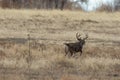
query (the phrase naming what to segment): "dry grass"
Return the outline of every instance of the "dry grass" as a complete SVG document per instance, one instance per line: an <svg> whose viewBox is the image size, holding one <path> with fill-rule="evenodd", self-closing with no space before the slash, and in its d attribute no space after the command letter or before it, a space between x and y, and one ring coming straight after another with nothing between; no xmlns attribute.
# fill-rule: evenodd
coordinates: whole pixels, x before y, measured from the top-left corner
<svg viewBox="0 0 120 80"><path fill-rule="evenodd" d="M0 78L2 79L6 78L6 80L17 80L21 79L24 80L28 79L45 80L58 80L56 79L65 80L94 80L92 79L99 80L119 80L120 78L120 67L119 69L120 63L120 34L120 13L118 12L113 13L97 12L87 13L83 12L61 11L53 10L49 11L41 10L7 10L9 9L3 10L1 8L0 19L0 73ZM77 53L74 58L66 57L65 56L63 43L66 42L72 42L76 41L75 36L76 32L80 32L82 34L87 33L89 34L89 38L83 50L83 54L84 55L80 56ZM30 52L31 54L29 58L29 54L28 39L27 34L31 35L30 48ZM30 72L28 72L28 67L30 67ZM22 73L24 75L19 75ZM2 74L6 74L4 75L2 77ZM29 60L30 57L30 62ZM12 77L15 76L17 77Z"/></svg>

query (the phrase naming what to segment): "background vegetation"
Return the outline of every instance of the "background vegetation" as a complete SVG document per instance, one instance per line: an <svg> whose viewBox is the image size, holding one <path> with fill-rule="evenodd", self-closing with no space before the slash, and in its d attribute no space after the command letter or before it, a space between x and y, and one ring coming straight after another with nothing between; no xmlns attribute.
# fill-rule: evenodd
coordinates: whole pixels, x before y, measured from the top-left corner
<svg viewBox="0 0 120 80"><path fill-rule="evenodd" d="M102 11L100 10L104 11L102 10L107 11L113 11L111 12L115 11L119 11L120 9L120 0L97 0L99 1L93 0L0 0L0 6L3 8L8 8L23 9L49 9L49 10L53 9L57 9L64 10L62 9L77 10L82 10L89 11L89 7L91 8L95 8L92 10L96 11L94 10ZM101 9L98 9L99 8Z"/></svg>

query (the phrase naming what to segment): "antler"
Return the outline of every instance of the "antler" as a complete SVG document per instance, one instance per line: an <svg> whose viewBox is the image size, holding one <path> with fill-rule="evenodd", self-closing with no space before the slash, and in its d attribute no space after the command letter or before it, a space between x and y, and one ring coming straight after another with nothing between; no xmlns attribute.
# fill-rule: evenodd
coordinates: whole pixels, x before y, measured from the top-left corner
<svg viewBox="0 0 120 80"><path fill-rule="evenodd" d="M87 33L85 38L82 39L85 40L88 38L88 34Z"/></svg>
<svg viewBox="0 0 120 80"><path fill-rule="evenodd" d="M80 35L81 36L77 31L76 36L77 40L80 40L81 39Z"/></svg>

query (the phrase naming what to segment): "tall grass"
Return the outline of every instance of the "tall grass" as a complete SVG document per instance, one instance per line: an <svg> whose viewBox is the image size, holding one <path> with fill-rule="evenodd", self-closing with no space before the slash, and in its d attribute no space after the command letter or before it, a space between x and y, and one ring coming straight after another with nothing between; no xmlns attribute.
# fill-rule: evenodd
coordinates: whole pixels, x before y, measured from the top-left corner
<svg viewBox="0 0 120 80"><path fill-rule="evenodd" d="M119 38L120 30L120 16L119 18L120 13L118 12L113 13L99 12L93 12L87 13L79 11L74 12L70 11L48 10L13 10L5 9L7 10L0 9L1 13L0 14L0 48L0 65L1 69L2 67L7 69L11 71L11 70L16 69L19 73L19 70L26 72L28 69L29 50L28 39L27 34L29 33L31 37L30 43L31 59L29 68L30 68L31 73L38 73L38 75L43 77L41 79L46 77L46 78L51 80L57 77L58 78L62 77L61 78L61 80L69 80L71 77L71 80L78 79L78 80L82 79L86 80L90 79L94 79L96 74L100 75L98 76L100 77L109 73L113 75L112 73L116 73L118 75L120 68L119 69L120 63L120 54L119 56L120 49L119 45L120 37ZM75 36L76 32L78 32L82 34L83 37L85 33L89 33L89 37L83 49L83 53L81 57L78 52L77 54L76 52L75 57L73 57L65 56L64 47L65 47L64 42L75 42L77 41ZM80 77L77 78L78 74ZM48 77L44 76L47 75ZM104 77L103 78L100 79L104 79Z"/></svg>

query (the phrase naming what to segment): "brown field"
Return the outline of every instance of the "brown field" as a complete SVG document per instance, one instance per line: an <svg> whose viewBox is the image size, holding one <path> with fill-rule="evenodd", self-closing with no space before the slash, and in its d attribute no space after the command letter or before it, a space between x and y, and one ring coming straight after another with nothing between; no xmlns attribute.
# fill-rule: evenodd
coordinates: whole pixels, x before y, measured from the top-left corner
<svg viewBox="0 0 120 80"><path fill-rule="evenodd" d="M105 12L94 12L88 13L76 11L63 11L53 10L49 11L41 10L16 10L0 9L0 80L120 80L120 12L109 13ZM75 36L76 32L78 32L82 34L88 33L89 37L83 49L83 53L81 57L78 52L76 55L75 53L75 57L71 57L65 56L64 47L63 43L68 42L73 42L77 41ZM29 42L27 34L30 34L30 40ZM29 50L29 46L30 44L30 48Z"/></svg>

